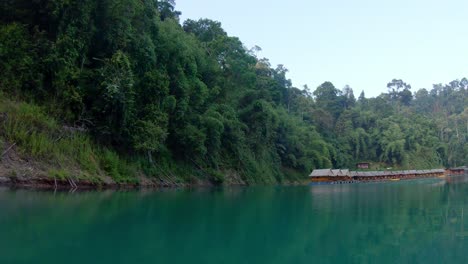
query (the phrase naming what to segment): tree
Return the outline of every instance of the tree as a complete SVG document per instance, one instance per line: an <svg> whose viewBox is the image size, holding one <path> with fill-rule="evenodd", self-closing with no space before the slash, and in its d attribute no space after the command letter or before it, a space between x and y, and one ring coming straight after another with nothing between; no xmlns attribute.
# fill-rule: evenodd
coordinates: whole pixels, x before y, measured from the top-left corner
<svg viewBox="0 0 468 264"><path fill-rule="evenodd" d="M343 110L343 105L340 99L341 92L337 89L334 86L331 82L325 82L319 86L313 93L315 97L316 104L318 108L322 108L329 113L336 119L340 114Z"/></svg>
<svg viewBox="0 0 468 264"><path fill-rule="evenodd" d="M169 18L178 21L181 14L181 12L175 10L175 0L158 0L157 2L157 6L160 14L161 20L165 20Z"/></svg>
<svg viewBox="0 0 468 264"><path fill-rule="evenodd" d="M411 102L413 97L411 92L410 90L405 88L404 90L399 93L400 102L404 105L407 106L409 106Z"/></svg>
<svg viewBox="0 0 468 264"><path fill-rule="evenodd" d="M399 95L401 90L409 90L411 89L411 85L406 83L400 79L392 79L387 85L388 91L391 96L392 99L394 99L398 98Z"/></svg>
<svg viewBox="0 0 468 264"><path fill-rule="evenodd" d="M400 79L393 79L392 81L387 84L387 86L389 93L391 102L395 105L396 103L397 111L398 112L400 112L400 104L407 105L409 105L412 99L412 94L410 90L411 89L411 85L406 83Z"/></svg>
<svg viewBox="0 0 468 264"><path fill-rule="evenodd" d="M96 127L95 132L100 140L109 144L127 144L130 140L130 132L135 120L135 115L136 111L135 104L134 80L129 59L125 53L118 51L113 55L111 59L105 60L102 67L98 72L99 79L97 89L94 91L96 94L87 98L88 104L92 105L93 117L93 122Z"/></svg>
<svg viewBox="0 0 468 264"><path fill-rule="evenodd" d="M33 51L33 45L28 35L27 29L23 26L16 23L5 25L0 25L0 90L7 91L13 94L20 94L21 91L36 89L40 88L40 84L41 72L35 68L35 61L36 56Z"/></svg>
<svg viewBox="0 0 468 264"><path fill-rule="evenodd" d="M344 89L343 87L342 95L344 96L345 104L345 108L349 109L355 106L356 100L354 95L353 90L349 85L345 85Z"/></svg>
<svg viewBox="0 0 468 264"><path fill-rule="evenodd" d="M188 19L183 23L183 28L185 32L193 34L202 42L210 42L215 40L220 37L227 37L226 32L222 28L220 22L207 19L200 19L196 21Z"/></svg>

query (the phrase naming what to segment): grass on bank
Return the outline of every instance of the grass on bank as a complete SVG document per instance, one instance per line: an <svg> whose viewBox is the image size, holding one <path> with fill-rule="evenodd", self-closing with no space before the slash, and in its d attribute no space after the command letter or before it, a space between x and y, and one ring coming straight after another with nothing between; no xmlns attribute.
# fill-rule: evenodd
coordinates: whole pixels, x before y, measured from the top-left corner
<svg viewBox="0 0 468 264"><path fill-rule="evenodd" d="M109 175L116 183L136 183L137 179L132 167L114 152L110 150L96 146L86 133L73 128L60 125L56 120L47 115L43 109L35 105L22 102L16 102L0 96L0 143L14 144L20 156L31 158L38 161L48 167L47 174L51 177L61 179L72 178L83 180L87 180L98 183L103 181L103 177Z"/></svg>

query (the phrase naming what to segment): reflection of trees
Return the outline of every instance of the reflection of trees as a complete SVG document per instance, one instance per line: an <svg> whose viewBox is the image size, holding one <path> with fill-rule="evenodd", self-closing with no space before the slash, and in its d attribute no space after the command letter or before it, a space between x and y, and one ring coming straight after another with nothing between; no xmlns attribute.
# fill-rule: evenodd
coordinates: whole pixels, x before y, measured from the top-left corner
<svg viewBox="0 0 468 264"><path fill-rule="evenodd" d="M462 239L464 235L466 220L463 215L467 189L466 186L460 185L429 185L421 186L416 183L390 184L375 186L380 184L360 185L355 187L355 191L349 192L337 192L342 186L336 186L329 192L329 197L321 199L319 203L313 205L328 210L325 208L336 208L336 212L331 214L340 219L341 214L346 221L331 221L323 224L318 229L325 233L338 233L345 234L338 240L325 236L326 241L322 241L323 248L329 248L334 244L335 248L341 245L346 247L346 252L356 252L347 256L359 263L375 263L375 259L387 259L389 263L399 263L414 259L416 263L424 262L435 263L449 263L457 260L457 252L463 249Z"/></svg>
<svg viewBox="0 0 468 264"><path fill-rule="evenodd" d="M442 184L438 179L408 182L284 188L244 188L221 190L174 191L141 193L133 192L83 193L73 195L26 192L0 192L0 248L5 249L2 259L20 259L24 262L30 262L40 257L53 263L65 260L69 263L88 262L114 263L118 262L179 263L187 262L208 263L405 263L454 263L464 259L466 220L464 206L468 190L467 186L456 184ZM86 253L70 259L70 251L75 255L82 252Z"/></svg>

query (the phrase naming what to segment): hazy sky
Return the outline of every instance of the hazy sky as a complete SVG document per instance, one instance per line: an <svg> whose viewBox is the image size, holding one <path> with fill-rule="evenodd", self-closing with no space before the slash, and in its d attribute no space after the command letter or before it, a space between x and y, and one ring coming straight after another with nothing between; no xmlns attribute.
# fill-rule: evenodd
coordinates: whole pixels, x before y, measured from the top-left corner
<svg viewBox="0 0 468 264"><path fill-rule="evenodd" d="M363 89L367 97L376 96L385 91L387 82L394 78L400 78L412 85L414 91L420 88L432 88L432 83L447 83L455 79L459 79L468 75L468 0L458 0L308 0L272 1L262 0L176 0L176 9L182 12L181 20L207 18L219 21L230 36L238 36L248 49L258 44L263 50L257 56L268 58L273 66L284 64L289 70L288 76L296 87L301 87L306 83L312 91L324 81L332 81L337 88L341 89L348 83L354 90L356 98Z"/></svg>

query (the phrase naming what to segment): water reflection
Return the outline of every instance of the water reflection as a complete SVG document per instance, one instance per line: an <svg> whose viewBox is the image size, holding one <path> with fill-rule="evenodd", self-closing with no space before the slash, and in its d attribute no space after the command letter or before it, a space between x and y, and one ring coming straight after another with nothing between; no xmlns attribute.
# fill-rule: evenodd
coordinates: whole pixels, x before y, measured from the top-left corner
<svg viewBox="0 0 468 264"><path fill-rule="evenodd" d="M439 263L463 263L468 245L465 238L468 234L465 203L468 191L466 179L460 180L429 180L387 183L352 184L346 185L302 187L269 187L185 190L154 192L92 192L75 194L5 190L0 190L0 263L255 263Z"/></svg>

